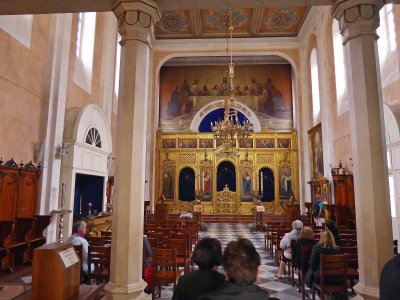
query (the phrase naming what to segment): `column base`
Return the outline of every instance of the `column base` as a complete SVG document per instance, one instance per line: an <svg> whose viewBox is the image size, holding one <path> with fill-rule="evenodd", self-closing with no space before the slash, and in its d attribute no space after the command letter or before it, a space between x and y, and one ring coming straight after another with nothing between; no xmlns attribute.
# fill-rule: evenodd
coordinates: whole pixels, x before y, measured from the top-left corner
<svg viewBox="0 0 400 300"><path fill-rule="evenodd" d="M359 282L354 287L354 291L358 294L354 297L350 299L359 300L363 299L366 300L379 300L379 288L367 287L363 284Z"/></svg>
<svg viewBox="0 0 400 300"><path fill-rule="evenodd" d="M150 300L152 296L144 292L144 290L147 285L145 281L141 280L140 282L132 284L124 285L118 285L109 281L104 288L104 290L106 293L104 299L111 300L124 300L133 299L146 300Z"/></svg>

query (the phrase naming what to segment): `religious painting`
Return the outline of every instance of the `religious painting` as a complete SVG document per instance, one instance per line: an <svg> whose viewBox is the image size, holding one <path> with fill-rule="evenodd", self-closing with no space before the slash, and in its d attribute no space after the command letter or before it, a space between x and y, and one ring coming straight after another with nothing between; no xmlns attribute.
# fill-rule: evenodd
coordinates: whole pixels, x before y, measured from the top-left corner
<svg viewBox="0 0 400 300"><path fill-rule="evenodd" d="M212 172L212 168L211 167L209 168L205 168L200 171L199 190L202 201L211 201L212 197Z"/></svg>
<svg viewBox="0 0 400 300"><path fill-rule="evenodd" d="M291 195L292 195L292 183L291 168L289 167L281 167L279 170L279 198L282 200L289 200Z"/></svg>
<svg viewBox="0 0 400 300"><path fill-rule="evenodd" d="M162 142L162 148L176 148L176 140L174 139L163 139Z"/></svg>
<svg viewBox="0 0 400 300"><path fill-rule="evenodd" d="M188 167L183 167L179 174L179 192L178 199L181 201L187 201L189 202L195 200L195 172L192 168Z"/></svg>
<svg viewBox="0 0 400 300"><path fill-rule="evenodd" d="M197 140L195 139L179 139L178 143L178 147L181 148L197 148Z"/></svg>
<svg viewBox="0 0 400 300"><path fill-rule="evenodd" d="M259 170L258 175L258 199L263 202L271 202L275 200L275 176L272 170L268 167L263 167Z"/></svg>
<svg viewBox="0 0 400 300"><path fill-rule="evenodd" d="M218 165L217 170L217 191L221 191L226 187L232 192L236 192L236 172L235 167L232 162L228 161L223 161Z"/></svg>
<svg viewBox="0 0 400 300"><path fill-rule="evenodd" d="M242 202L252 202L253 200L253 186L252 169L250 168L245 168L241 170L240 176L241 194L241 198Z"/></svg>
<svg viewBox="0 0 400 300"><path fill-rule="evenodd" d="M331 204L330 198L330 182L327 180L325 180L321 182L321 201L325 204Z"/></svg>
<svg viewBox="0 0 400 300"><path fill-rule="evenodd" d="M253 140L251 139L239 139L239 148L253 148Z"/></svg>
<svg viewBox="0 0 400 300"><path fill-rule="evenodd" d="M197 113L200 120L199 124L220 107L215 104L223 100L230 89L234 89L236 93L235 97L239 110L247 116L254 115L266 127L274 128L279 131L290 131L293 127L292 106L292 68L290 64L257 64L239 65L235 67L235 86L231 87L226 75L228 66L217 64L207 65L206 63L202 65L182 66L164 66L160 68L159 113L159 129L163 132L184 132L188 130L204 132L211 132L211 127L207 126L203 128L192 128L192 122ZM219 119L210 119L207 124L217 121Z"/></svg>
<svg viewBox="0 0 400 300"><path fill-rule="evenodd" d="M278 148L291 148L291 140L289 139L279 139L278 138L277 143Z"/></svg>
<svg viewBox="0 0 400 300"><path fill-rule="evenodd" d="M200 139L199 142L199 148L213 148L213 139Z"/></svg>
<svg viewBox="0 0 400 300"><path fill-rule="evenodd" d="M310 144L311 165L311 169L312 179L318 179L324 176L323 152L322 130L321 123L320 123L308 131L308 133Z"/></svg>
<svg viewBox="0 0 400 300"><path fill-rule="evenodd" d="M256 139L256 148L273 148L275 147L274 143L274 139Z"/></svg>
<svg viewBox="0 0 400 300"><path fill-rule="evenodd" d="M173 200L174 198L174 185L175 179L174 181L175 172L175 168L173 167L165 167L163 168L162 177L162 194L165 196L166 200Z"/></svg>

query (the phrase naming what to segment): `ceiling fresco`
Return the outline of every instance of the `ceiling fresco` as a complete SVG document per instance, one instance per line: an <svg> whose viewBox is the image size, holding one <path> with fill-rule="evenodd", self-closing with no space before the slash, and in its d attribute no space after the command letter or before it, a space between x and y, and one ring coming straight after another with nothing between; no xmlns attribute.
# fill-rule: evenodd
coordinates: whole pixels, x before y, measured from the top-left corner
<svg viewBox="0 0 400 300"><path fill-rule="evenodd" d="M232 24L234 29L233 33L234 37L293 37L297 35L309 11L309 7L304 6L286 8L282 7L250 8L238 8L232 9ZM230 21L230 9L196 9L188 10L182 9L180 10L167 10L162 12L161 20L156 24L155 33L157 39L202 38L212 38L227 37L229 34L228 28Z"/></svg>

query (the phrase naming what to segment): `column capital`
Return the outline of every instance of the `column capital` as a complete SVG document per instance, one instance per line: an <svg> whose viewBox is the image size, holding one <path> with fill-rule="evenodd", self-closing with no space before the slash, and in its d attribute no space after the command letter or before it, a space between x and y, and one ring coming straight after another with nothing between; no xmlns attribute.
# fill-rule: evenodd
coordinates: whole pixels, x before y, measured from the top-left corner
<svg viewBox="0 0 400 300"><path fill-rule="evenodd" d="M361 35L372 35L377 39L376 29L379 27L379 11L387 2L383 0L337 0L335 4L332 7L332 16L338 20L340 31L343 37L343 44L346 44L348 40Z"/></svg>
<svg viewBox="0 0 400 300"><path fill-rule="evenodd" d="M112 5L112 9L118 20L118 30L121 35L121 43L124 43L128 40L139 40L151 46L151 38L153 34L155 24L159 21L161 14L157 2L153 0L115 0Z"/></svg>

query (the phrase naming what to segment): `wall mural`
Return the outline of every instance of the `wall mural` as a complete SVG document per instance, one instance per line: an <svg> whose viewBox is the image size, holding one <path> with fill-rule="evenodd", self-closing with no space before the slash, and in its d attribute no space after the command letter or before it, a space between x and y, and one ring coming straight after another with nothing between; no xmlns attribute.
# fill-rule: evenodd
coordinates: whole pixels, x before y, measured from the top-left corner
<svg viewBox="0 0 400 300"><path fill-rule="evenodd" d="M230 84L227 79L227 66L211 65L207 66L166 66L160 69L160 123L159 127L162 132L183 132L188 130L195 114L209 103L219 100L223 100L230 88ZM235 80L236 100L253 110L260 122L262 128L267 128L271 130L289 131L293 128L292 109L292 89L291 66L287 64L270 64L266 65L240 65L235 67Z"/></svg>

